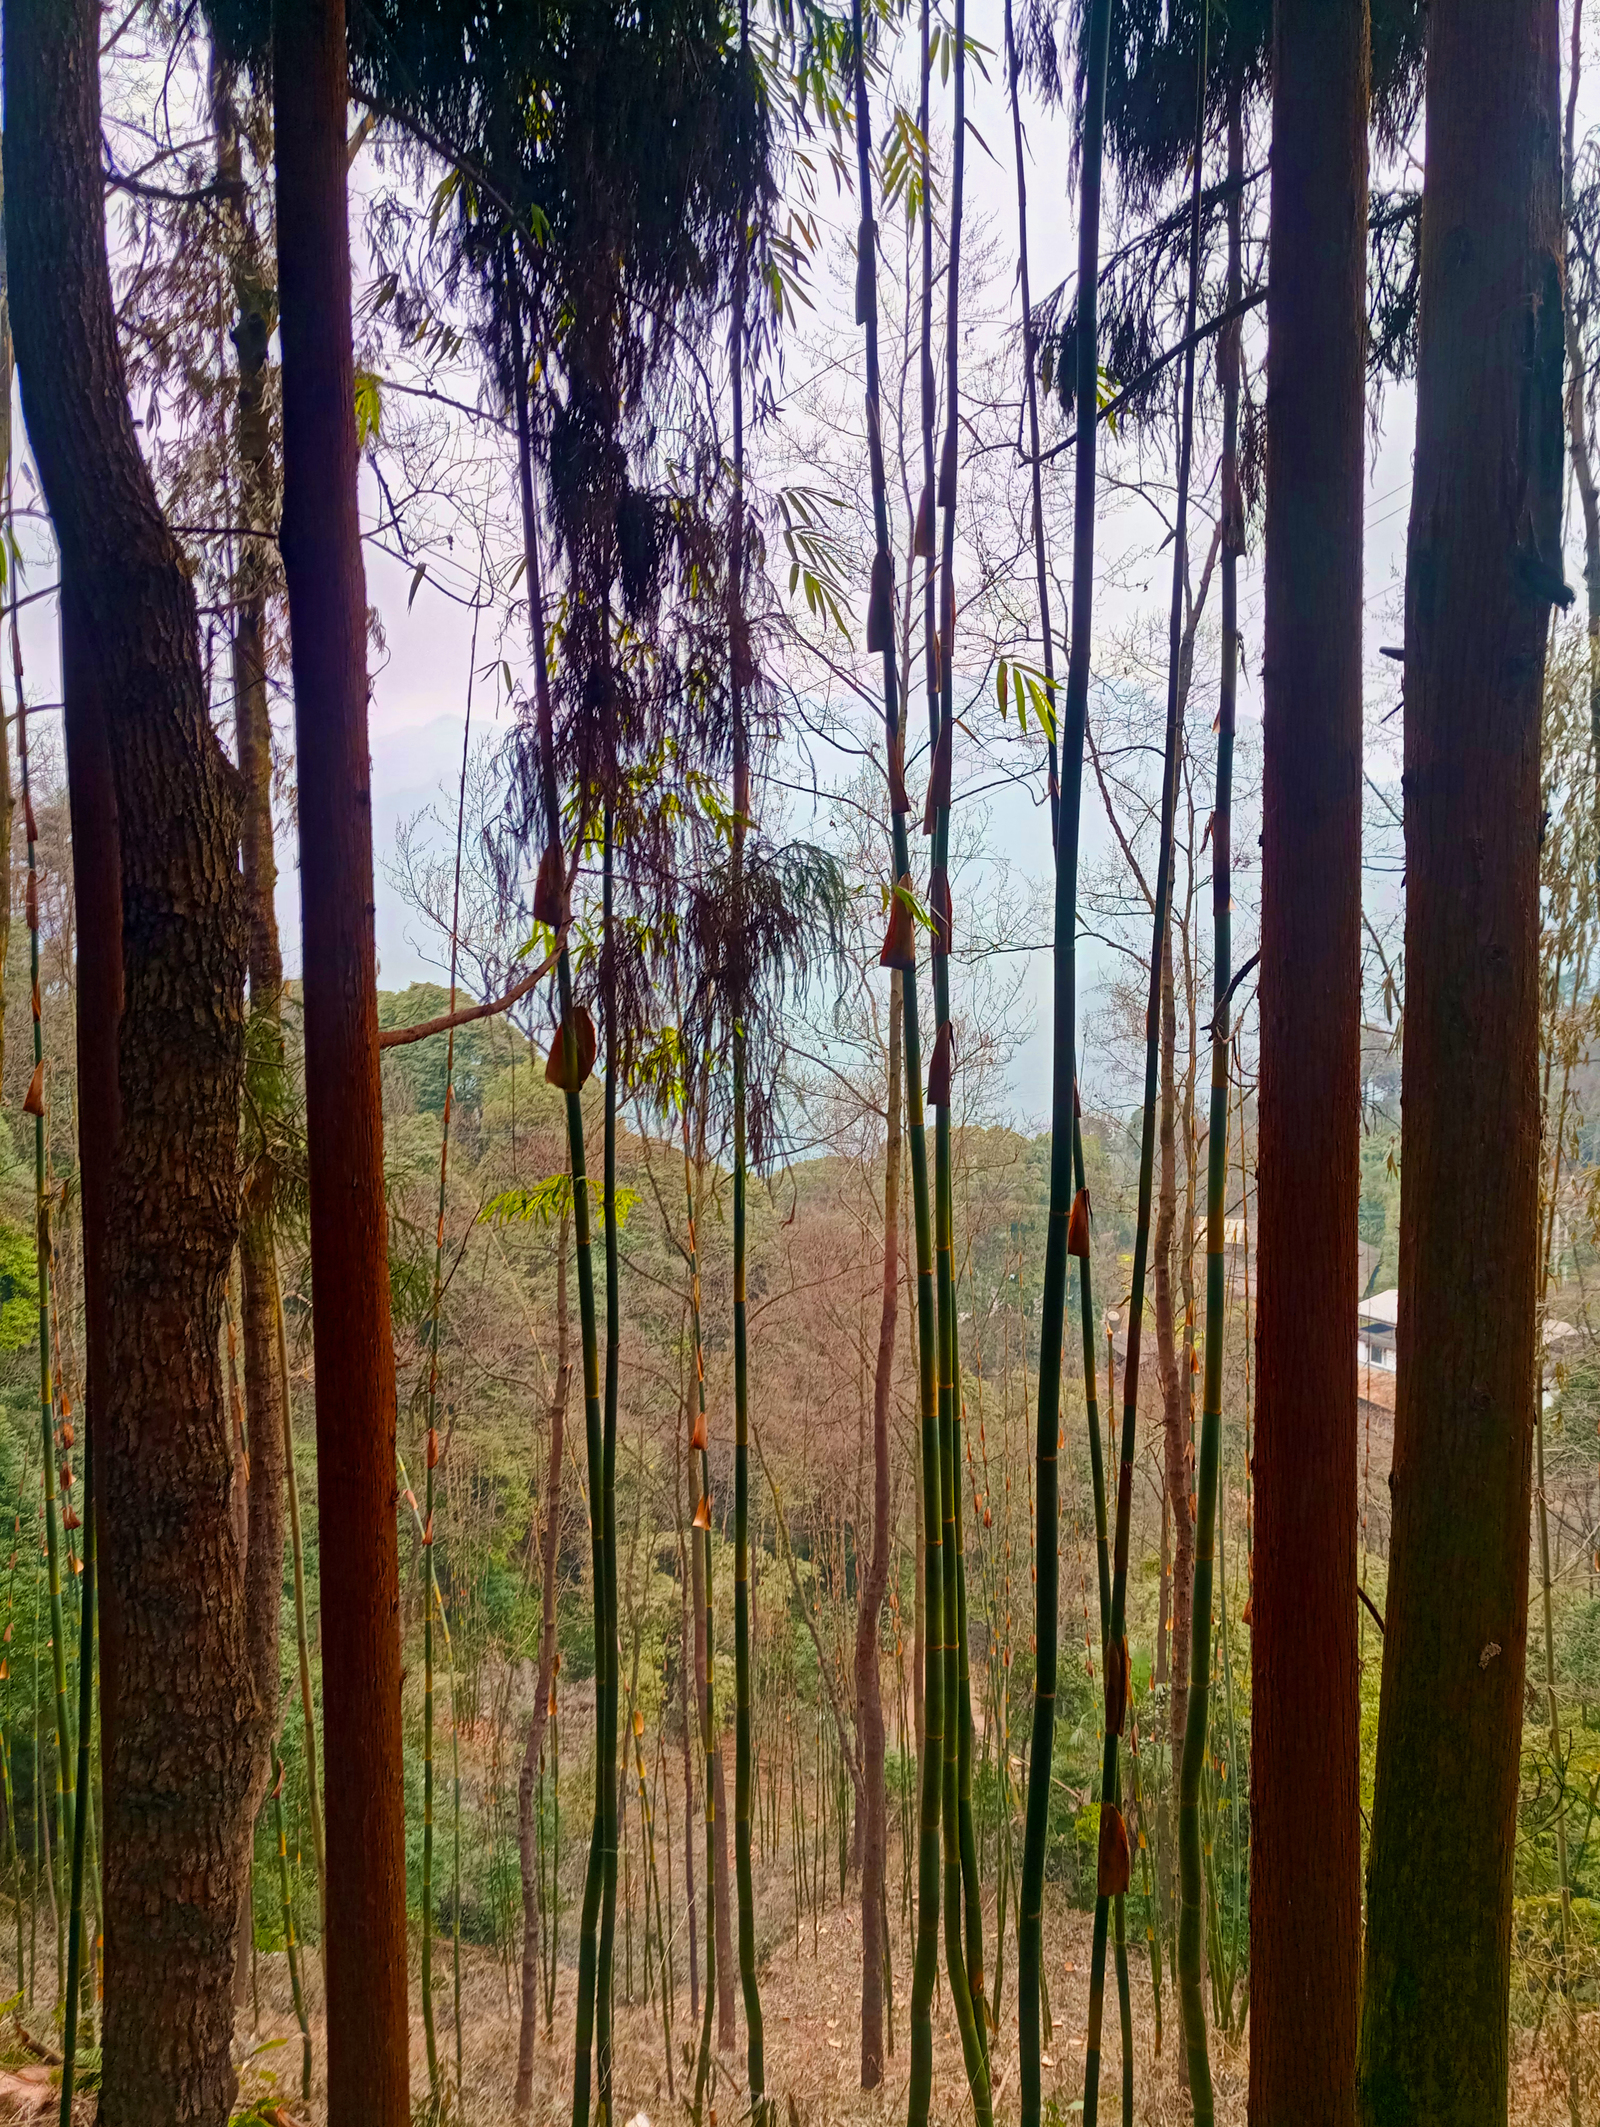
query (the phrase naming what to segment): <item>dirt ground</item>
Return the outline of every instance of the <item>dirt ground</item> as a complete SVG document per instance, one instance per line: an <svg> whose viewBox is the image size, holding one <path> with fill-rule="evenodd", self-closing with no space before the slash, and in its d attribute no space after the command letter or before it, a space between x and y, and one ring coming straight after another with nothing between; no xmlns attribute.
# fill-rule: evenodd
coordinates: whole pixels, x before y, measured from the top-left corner
<svg viewBox="0 0 1600 2127"><path fill-rule="evenodd" d="M894 2049L884 2086L868 2096L859 2090L859 1913L833 1904L819 1923L814 1953L809 1917L797 1952L792 1928L770 1946L762 1972L768 2086L788 2127L861 2127L904 2120L907 2091L906 2013L911 1949L902 1932L894 1942ZM483 1950L464 1948L461 2119L471 2127L509 2127L517 2054L517 2015L501 1962ZM276 2098L296 2121L321 2122L322 2112L321 1988L313 1954L308 1975L315 2065L311 2105L299 2098L300 2040L291 2012L285 1959L259 1958L260 2037L253 2036L248 2008L241 2020L241 2103ZM1047 1919L1048 1986L1056 2025L1044 2076L1045 2119L1067 2127L1081 2116L1091 1916L1068 1910ZM660 2018L640 2005L619 2007L616 2064L617 2127L655 2127L684 2116L685 2047L692 2044L685 1984L676 2003L673 2037L675 2094L669 2092ZM1140 2127L1176 2127L1191 2116L1175 2065L1175 2003L1163 1989L1164 2034L1157 2058L1148 1964L1134 1960L1135 2118ZM1568 2127L1566 2078L1551 2026L1532 2044L1530 2034L1513 2033L1512 2127ZM570 2117L575 1973L569 1967L560 1974L552 2039L538 2041L532 2120L540 2127L567 2127ZM946 2127L970 2116L956 2028L945 1996L935 2017L934 2122ZM1017 2120L1015 1992L1008 1969L996 2046L996 2122ZM1213 2045L1218 2123L1245 2127L1246 2051ZM741 2013L735 2052L716 2063L715 2118L731 2127L746 2111ZM1590 2015L1580 2031L1581 2118L1600 2115L1600 2015ZM1101 2081L1101 2120L1119 2120L1121 2064L1113 1994ZM453 2069L454 2050L449 1945L438 1954L436 2010L441 2058ZM428 2088L420 2011L412 2019L412 2085L415 2100Z"/></svg>

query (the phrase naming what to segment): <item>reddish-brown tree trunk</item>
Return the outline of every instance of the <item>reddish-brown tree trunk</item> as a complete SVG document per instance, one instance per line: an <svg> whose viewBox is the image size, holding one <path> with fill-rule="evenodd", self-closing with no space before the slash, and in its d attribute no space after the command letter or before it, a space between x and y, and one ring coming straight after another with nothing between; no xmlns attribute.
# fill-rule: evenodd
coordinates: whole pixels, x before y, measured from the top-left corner
<svg viewBox="0 0 1600 2127"><path fill-rule="evenodd" d="M106 1413L110 1388L110 1302L107 1260L110 1182L118 1135L117 1041L122 1002L121 892L116 804L104 707L89 650L87 622L70 576L60 585L62 669L77 942L75 1012L87 1406L96 1513L98 1665L102 1759L108 1765L114 1753L120 1619L110 1552L116 1540L115 1516L107 1511Z"/></svg>
<svg viewBox="0 0 1600 2127"><path fill-rule="evenodd" d="M276 1177L272 1145L263 1127L284 1108L284 1055L280 1012L283 974L275 908L276 868L272 811L272 742L264 641L268 554L263 538L244 538L234 582L232 669L237 754L242 786L241 852L245 897L249 999L253 1030L246 1070L246 1172L239 1242L243 1385L249 1436L244 1551L247 1637L252 1672L266 1717L253 1764L246 1836L252 1847L255 1821L265 1796L280 1699L279 1626L282 1593L287 1382L281 1376L277 1327L281 1301L275 1245ZM268 278L250 205L244 196L235 68L219 42L212 54L211 91L219 183L233 188L225 211L223 244L237 305L231 334L238 362L235 434L245 526L264 534L275 516L266 381L270 325L263 292ZM236 2006L247 1999L253 1915L248 1873L241 1908L234 1986Z"/></svg>
<svg viewBox="0 0 1600 2127"><path fill-rule="evenodd" d="M1368 55L1365 0L1277 0L1274 22L1265 585L1258 1358L1254 1549L1250 2118L1255 2127L1346 2127L1352 2119L1361 1919L1356 1640L1356 1390L1353 1324L1359 1181L1359 966L1362 719L1362 543Z"/></svg>
<svg viewBox="0 0 1600 2127"><path fill-rule="evenodd" d="M1527 1618L1531 1446L1536 1388L1540 765L1541 699L1551 600L1571 600L1561 578L1563 320L1557 0L1526 0L1517 8L1464 0L1429 12L1416 442L1407 563L1405 645L1406 972L1398 1376L1391 1541L1369 1880L1360 2082L1361 2118L1481 2127L1507 2118L1510 1925Z"/></svg>
<svg viewBox="0 0 1600 2127"><path fill-rule="evenodd" d="M898 1234L902 1131L902 976L897 970L891 976L880 1330L873 1387L873 1547L861 1593L855 1652L855 1682L862 1773L856 1818L859 1829L862 1932L861 2088L876 2089L884 2077L884 1879L887 1838L884 1720L879 1669L881 1616L887 1586L890 1545L890 1408L897 1327L899 1277Z"/></svg>
<svg viewBox="0 0 1600 2127"><path fill-rule="evenodd" d="M543 1505L541 1636L533 1707L530 1713L518 1781L519 1860L524 1923L518 2064L513 2107L521 2115L531 2109L539 2006L539 1885L535 1788L542 1769L543 1744L556 1661L556 1574L561 1532L561 1486L565 1420L571 1376L567 1270L569 1215L564 1212L560 1220L557 1256L557 1374L549 1411L549 1449Z"/></svg>
<svg viewBox="0 0 1600 2127"><path fill-rule="evenodd" d="M364 573L359 533L346 177L346 56L343 0L281 0L274 10L274 78L284 455L282 547L289 597L296 710L311 1251L314 1303L328 1884L326 1929L328 2110L331 2127L404 2127L409 2118L406 1934L395 1445L395 1372L390 1313L377 1020Z"/></svg>
<svg viewBox="0 0 1600 2127"><path fill-rule="evenodd" d="M73 620L75 693L84 676L100 706L116 810L123 990L116 1054L119 1127L107 1180L104 1222L105 1374L117 1391L94 1415L111 1546L103 1573L115 1638L104 1835L105 1989L101 2115L109 2122L227 2119L236 2081L230 2058L232 1949L245 1868L244 1814L260 1716L246 1649L242 1566L230 1521L231 1431L219 1356L224 1286L238 1218L237 1153L243 1050L244 943L233 780L209 725L192 584L158 504L129 411L107 262L101 176L97 8L87 0L25 0L4 10L7 245L16 347L31 442L56 531Z"/></svg>

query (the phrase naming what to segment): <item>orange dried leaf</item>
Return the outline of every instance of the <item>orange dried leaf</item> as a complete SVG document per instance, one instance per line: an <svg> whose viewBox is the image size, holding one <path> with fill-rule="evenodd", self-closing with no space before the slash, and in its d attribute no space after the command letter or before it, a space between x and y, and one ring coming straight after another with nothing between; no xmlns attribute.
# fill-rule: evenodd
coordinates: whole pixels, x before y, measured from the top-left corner
<svg viewBox="0 0 1600 2127"><path fill-rule="evenodd" d="M1107 1644L1105 1667L1105 1723L1107 1734L1119 1736L1123 1733L1126 1719L1128 1686L1128 1650L1125 1638L1119 1641L1112 1640Z"/></svg>
<svg viewBox="0 0 1600 2127"><path fill-rule="evenodd" d="M542 854L537 872L531 912L536 920L558 930L564 922L566 915L566 884L563 854L559 839L550 844Z"/></svg>
<svg viewBox="0 0 1600 2127"><path fill-rule="evenodd" d="M893 589L892 566L887 552L881 549L875 554L872 567L866 630L866 647L869 654L879 654L891 646L893 638Z"/></svg>
<svg viewBox="0 0 1600 2127"><path fill-rule="evenodd" d="M553 1041L545 1071L546 1082L563 1092L574 1093L579 1092L593 1071L597 1053L597 1039L592 1017L584 1005L574 1005L569 1021L564 1019ZM572 1054L569 1060L569 1036Z"/></svg>
<svg viewBox="0 0 1600 2127"><path fill-rule="evenodd" d="M708 1497L702 1496L697 1505L692 1525L695 1529L709 1531L711 1527L711 1517Z"/></svg>
<svg viewBox="0 0 1600 2127"><path fill-rule="evenodd" d="M940 508L953 509L957 498L957 437L953 420L947 427L944 437L939 471L937 500Z"/></svg>
<svg viewBox="0 0 1600 2127"><path fill-rule="evenodd" d="M44 1112L44 1067L41 1059L34 1067L23 1103L23 1113L42 1118Z"/></svg>
<svg viewBox="0 0 1600 2127"><path fill-rule="evenodd" d="M950 1103L953 1060L953 1023L947 1019L939 1025L929 1069L927 1095L928 1104L935 1108L948 1107Z"/></svg>
<svg viewBox="0 0 1600 2127"><path fill-rule="evenodd" d="M1131 1874L1131 1858L1126 1826L1119 1809L1111 1803L1101 1803L1097 1879L1097 1894L1101 1897L1114 1897L1127 1893Z"/></svg>
<svg viewBox="0 0 1600 2127"><path fill-rule="evenodd" d="M1090 1252L1090 1198L1086 1187L1077 1191L1070 1211L1068 1231L1068 1250L1070 1255L1082 1259L1088 1259Z"/></svg>
<svg viewBox="0 0 1600 2127"><path fill-rule="evenodd" d="M932 560L935 552L934 499L932 488L924 484L919 501L914 537L913 552L915 558Z"/></svg>
<svg viewBox="0 0 1600 2127"><path fill-rule="evenodd" d="M910 874L904 874L896 885L891 898L888 924L880 958L880 966L912 973L916 967L914 922Z"/></svg>

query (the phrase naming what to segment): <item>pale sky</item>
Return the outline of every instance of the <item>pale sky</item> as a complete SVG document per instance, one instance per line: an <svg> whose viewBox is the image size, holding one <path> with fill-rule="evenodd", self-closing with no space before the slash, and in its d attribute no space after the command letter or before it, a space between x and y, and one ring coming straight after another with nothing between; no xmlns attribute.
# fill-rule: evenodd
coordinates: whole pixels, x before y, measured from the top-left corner
<svg viewBox="0 0 1600 2127"><path fill-rule="evenodd" d="M471 614L425 579L414 591L411 567L368 542L368 596L381 615L388 651L374 673L371 717L380 981L388 988L439 975L436 950L385 877L397 824L433 802L453 810L470 655ZM1378 657L1378 644L1398 639L1414 406L1409 388L1389 390L1368 459L1365 634L1370 707L1389 707L1397 697L1396 670ZM1008 257L1015 241L1015 196L997 0L972 0L968 31L989 48L989 77L969 66L968 109L972 128L967 157L968 228L988 230ZM1096 649L1143 610L1164 617L1171 560L1153 553L1162 531L1148 507L1125 501L1107 509L1098 540L1097 580L1112 572L1124 580L1097 588ZM1069 118L1033 112L1029 121L1030 266L1036 296L1069 273L1076 247L1076 201L1067 199ZM822 205L829 260L818 272L818 315L806 329L834 333L846 358L857 358L859 337L841 300L856 212L853 201L833 201L831 182ZM1049 963L1039 954L1028 963L1025 993L1038 1022L1010 1069L1010 1091L1019 1121L1042 1118L1049 1099ZM1042 878L1049 863L1048 825L1043 806L1014 791L991 796L991 837L1020 871ZM30 696L54 702L60 694L54 599L43 599L22 615ZM1241 726L1259 721L1260 557L1255 551L1241 567L1240 607L1245 646L1239 704ZM297 879L292 836L280 822L280 915L287 968L296 973L300 955ZM502 686L480 676L474 696L474 731L489 736L507 729ZM1373 778L1386 785L1397 778L1399 721L1395 718L1368 762ZM41 525L24 527L31 589L49 581L53 568ZM1103 847L1107 830L1086 790L1085 841L1090 852ZM1091 951L1083 957L1084 1006L1092 1009L1094 986L1105 970ZM377 521L380 500L369 474L363 477L363 523ZM359 218L353 235L358 281L371 274ZM1153 555L1131 588L1121 562L1138 551ZM1070 453L1049 467L1047 479L1070 487ZM459 561L452 570L459 590L472 591L471 568ZM375 179L358 165L354 208ZM479 648L479 670L499 654L486 634ZM1261 358L1260 316L1252 321L1254 360Z"/></svg>

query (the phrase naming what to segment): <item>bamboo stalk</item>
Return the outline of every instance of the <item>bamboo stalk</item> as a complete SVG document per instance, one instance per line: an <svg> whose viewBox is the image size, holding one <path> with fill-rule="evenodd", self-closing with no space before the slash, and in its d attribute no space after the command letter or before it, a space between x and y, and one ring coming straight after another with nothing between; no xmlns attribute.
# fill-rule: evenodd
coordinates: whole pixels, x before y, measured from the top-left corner
<svg viewBox="0 0 1600 2127"><path fill-rule="evenodd" d="M1152 1206L1155 1119L1160 1074L1162 971L1171 899L1173 821L1182 705L1183 594L1185 587L1188 486L1192 458L1194 356L1192 344L1184 356L1159 850L1147 1006L1146 1064L1137 1211L1125 1363L1117 1513L1107 1642L1101 1857L1107 1854L1104 1819L1111 1810L1113 1835L1120 1829L1120 1865L1114 1861L1109 1880L1103 1857L1093 1936L1088 2043L1086 2050L1084 2127L1096 2127L1109 1891L1124 1888L1127 1861L1126 1829L1120 1825L1119 1741L1127 1704L1126 1586L1141 1337ZM1194 157L1187 308L1192 333L1199 274L1204 31L1201 36ZM1209 2103L1209 2071L1193 2093L1198 2118ZM1191 2076L1196 2070L1189 2004L1183 2003ZM1209 1555L1204 1583L1208 1673L1209 1670ZM1204 1707L1205 1679L1191 1680L1191 1704L1197 1698ZM1183 2001L1183 1959L1180 1945L1180 2001ZM1193 2005L1204 2015L1196 1990ZM1204 2037L1201 2030L1200 2055L1204 2063Z"/></svg>
<svg viewBox="0 0 1600 2127"><path fill-rule="evenodd" d="M282 1802L283 1767L274 1742L271 1755L274 1811L280 1897L293 2004L302 2039L302 2097L309 2099L311 2087L312 2056L309 2026L297 1956L293 1909L287 1854L286 1830Z"/></svg>
<svg viewBox="0 0 1600 2127"><path fill-rule="evenodd" d="M613 2011L614 1951L618 1855L617 1731L619 1700L619 1654L615 1475L620 1366L620 1311L616 1176L617 1093L620 1064L616 1026L614 899L615 822L608 792L602 818L602 982L606 1061L603 1095L603 1238L606 1274L606 1334L600 1511L604 1575L604 1686L602 1692L597 1654L597 1713L599 1721L596 1806L601 1840L601 1899L596 1982L595 2048L598 2115L604 2127L612 2127Z"/></svg>
<svg viewBox="0 0 1600 2127"><path fill-rule="evenodd" d="M1180 1905L1178 1933L1178 1993L1196 2127L1211 2127L1215 2110L1201 1982L1204 1886L1198 1804L1209 1734L1216 1512L1220 1457L1222 1368L1225 1323L1224 1227L1229 1099L1229 986L1231 979L1231 787L1238 617L1226 610L1229 585L1225 575L1222 665L1213 838L1213 1007L1207 1194L1207 1279L1203 1402L1197 1473L1197 1523L1194 1536L1189 1689L1180 1775L1178 1818ZM1199 281L1208 9L1202 6L1197 24L1196 99L1186 330L1193 331ZM1182 564L1193 417L1193 354L1185 358L1172 624L1173 689L1180 655ZM1235 265L1230 243L1230 289Z"/></svg>
<svg viewBox="0 0 1600 2127"><path fill-rule="evenodd" d="M582 1340L595 1622L597 1720L604 1693L607 1612L601 1517L604 1497L599 1367L588 1188L570 957L563 929L557 967L563 1071ZM520 503L535 682L546 850L560 862L561 818L554 757L554 735L532 475L532 455L520 293L513 288L510 299ZM601 1891L601 1824L596 1817L581 1917L573 2092L573 2127L585 2127L589 2117L596 1958L595 1930Z"/></svg>
<svg viewBox="0 0 1600 2127"><path fill-rule="evenodd" d="M746 2026L748 2103L753 2127L764 2127L770 2110L765 2095L764 2031L756 1964L751 1825L753 1775L749 1515L749 1384L746 1279L746 1016L752 1005L746 989L751 944L745 934L744 859L751 807L747 695L750 653L744 599L744 371L750 213L746 202L740 215L735 264L730 339L733 429L732 503L729 583L733 774L732 875L738 977L732 1038L734 1163L732 1224L735 1427L735 1570L734 1593L735 1687L735 1774L734 1837L739 1965ZM740 63L747 63L749 47L748 0L740 0Z"/></svg>
<svg viewBox="0 0 1600 2127"><path fill-rule="evenodd" d="M908 2106L909 2127L927 2127L932 2089L932 2004L937 1975L944 1709L942 1564L932 1234L923 1104L920 1029L913 935L903 989L908 1151L911 1169L916 1258L919 1412L922 1449L923 1583L929 1639L924 1666L923 1754L919 1819L918 1918L910 2011L911 2047ZM852 0L852 44L861 230L858 254L857 313L865 334L866 420L874 522L874 579L891 581L887 488L882 442L875 229L872 213L870 130L861 0ZM909 891L911 872L903 780L904 722L893 625L882 630L882 683L886 751L890 788L894 892ZM931 225L928 218L929 11L923 0L921 19L922 186L924 223L924 461L931 513L932 452L931 360L926 353L931 327Z"/></svg>
<svg viewBox="0 0 1600 2127"><path fill-rule="evenodd" d="M649 1904L652 1887L656 1906L658 1955L660 1967L662 2024L669 2102L675 2102L675 2086L672 2059L671 2021L672 2003L669 1970L669 1927L663 1922L660 1878L655 1849L654 1812L649 1795L642 1741L644 1723L642 1714L635 1706L632 1723L641 1819L645 1842L649 1873L645 1889L645 1931L647 1988L648 1992Z"/></svg>
<svg viewBox="0 0 1600 2127"><path fill-rule="evenodd" d="M1087 417L1076 428L1072 627L1063 733L1061 790L1056 823L1052 1132L1050 1206L1041 1312L1041 1350L1036 1402L1035 1687L1018 1922L1019 2067L1022 2127L1041 2127L1042 1906L1054 1737L1058 1639L1058 1456L1061 1349L1064 1335L1070 1210L1074 1199L1073 1153L1076 1100L1076 921L1083 746L1086 721L1092 612L1097 421ZM1093 0L1088 12L1080 180L1076 404L1092 411L1098 399L1097 291L1106 81L1110 31L1110 0ZM1108 1646L1119 1620L1108 1602L1105 1635ZM1104 1922L1097 1906L1096 1932L1103 1968ZM1093 2085L1086 2081L1085 2120L1089 2115ZM1092 1334L1092 1317L1086 1309L1085 1334ZM1126 1480L1131 1494L1131 1440ZM1091 2027L1097 2007L1091 1991Z"/></svg>
<svg viewBox="0 0 1600 2127"><path fill-rule="evenodd" d="M60 1849L69 1853L74 1843L74 1769L65 1662L65 1633L61 1592L61 1535L57 1485L50 1299L52 1253L50 1205L46 1184L45 1075L42 1040L39 889L36 820L31 796L26 703L17 620L13 606L11 626L19 769L26 830L27 868L26 910L30 944L31 1008L34 1069L24 1107L33 1116L39 1367L39 1419L43 1464L43 1478L60 1811Z"/></svg>
<svg viewBox="0 0 1600 2127"><path fill-rule="evenodd" d="M82 1459L84 1472L84 1543L80 1603L78 1727L76 1783L80 1804L72 1831L71 1880L60 2119L63 2127L71 2127L82 1972L86 1840L89 1820L90 1763L94 1670L96 1546L92 1456L88 1434L89 1414L85 1409Z"/></svg>
<svg viewBox="0 0 1600 2127"><path fill-rule="evenodd" d="M453 1088L455 1033L453 1024L447 1034L445 1088L441 1130L434 1269L430 1304L425 1460L425 1512L421 1539L424 1624L424 1695L422 1900L421 1991L430 2091L436 2103L439 2095L439 2067L432 1992L434 1808L434 1710L435 1682L433 1637L435 1469L438 1460L437 1403L440 1327L443 1291L443 1249ZM475 623L469 667L461 762L450 940L449 1013L455 1012L462 847L476 641ZM455 1871L459 1894L459 1775L457 1771L455 1803ZM459 1925L456 1934L456 2025L459 2056ZM452 1673L452 1731L454 1736L454 1678Z"/></svg>
<svg viewBox="0 0 1600 2127"><path fill-rule="evenodd" d="M990 2115L988 2053L980 2009L983 1998L982 1914L971 1811L971 1713L966 1642L965 1580L959 1480L962 1403L953 1249L952 1071L948 1059L941 1086L935 1087L935 1195L942 1493L945 1516L945 1688L956 1718L946 1720L944 1802L946 1966L979 2127ZM929 660L930 739L933 746L933 879L944 887L933 891L935 929L932 958L935 1017L943 1044L951 1040L949 891L950 765L955 731L953 681L956 612L954 569L958 480L960 270L964 204L966 41L965 0L956 0L954 22L952 162L947 275L945 431L936 497L943 517L937 673Z"/></svg>
<svg viewBox="0 0 1600 2127"><path fill-rule="evenodd" d="M705 1856L705 1982L701 2029L696 2057L692 2115L697 2127L702 2120L711 2065L711 2040L718 1985L715 1898L716 1860L716 1806L712 1539L700 1281L689 1111L686 1100L683 1117L684 1165L694 1384L691 1390L697 1418L690 1445L691 1484L698 1494L690 1541L701 1543L704 1632L704 1689L700 1699L704 1800Z"/></svg>
<svg viewBox="0 0 1600 2127"><path fill-rule="evenodd" d="M319 1925L319 1951L325 1964L326 1865L318 1761L298 1483L294 1454L285 1322L280 1280L273 1278L279 1371L283 1385L281 1399L286 1489L289 1516L299 1684L303 1719L307 1798L318 1893Z"/></svg>
<svg viewBox="0 0 1600 2127"><path fill-rule="evenodd" d="M546 1965L545 1994L545 2033L547 2041L552 2037L555 1989L559 1955L560 1902L559 1730L556 1681L552 1678L548 1719L550 1783L552 1827L550 1841L551 1863L551 1897L549 1943Z"/></svg>

